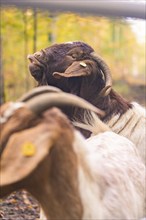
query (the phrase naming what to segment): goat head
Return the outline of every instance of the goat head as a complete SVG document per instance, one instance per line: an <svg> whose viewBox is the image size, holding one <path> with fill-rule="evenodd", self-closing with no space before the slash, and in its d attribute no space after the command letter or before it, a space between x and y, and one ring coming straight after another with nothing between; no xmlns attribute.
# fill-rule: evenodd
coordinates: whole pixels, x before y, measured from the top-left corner
<svg viewBox="0 0 146 220"><path fill-rule="evenodd" d="M71 43L55 44L49 47L37 52L32 55L28 55L28 58L30 61L29 69L32 76L38 81L38 85L48 85L55 86L63 90L63 91L75 94L87 100L90 100L89 94L87 91L91 89L98 94L105 96L110 93L111 85L111 78L110 71L104 60L95 54L93 49L88 45L82 42L73 42ZM92 96L91 92L90 96Z"/></svg>

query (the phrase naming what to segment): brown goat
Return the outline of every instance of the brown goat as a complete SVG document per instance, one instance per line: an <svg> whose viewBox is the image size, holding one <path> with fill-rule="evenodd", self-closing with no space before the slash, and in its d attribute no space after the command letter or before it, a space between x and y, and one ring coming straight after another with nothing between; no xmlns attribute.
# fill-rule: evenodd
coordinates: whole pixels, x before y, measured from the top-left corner
<svg viewBox="0 0 146 220"><path fill-rule="evenodd" d="M112 89L112 82L110 70L104 60L95 54L93 49L88 45L82 42L71 42L73 43L56 44L45 49L39 52L37 52L33 55L29 55L28 57L31 62L29 68L31 73L38 82L42 85L53 85L64 90L65 91L76 95L83 98L105 112L105 116L100 118L110 126L113 131L126 137L132 141L137 147L144 161L146 161L146 156L145 152L146 146L146 138L145 134L146 124L146 113L145 109L136 103L131 103L122 97ZM71 113L75 118L83 120L83 112L75 108ZM85 137L89 137L91 134L88 130L86 133L82 131ZM35 76L39 73L40 78L39 79Z"/></svg>

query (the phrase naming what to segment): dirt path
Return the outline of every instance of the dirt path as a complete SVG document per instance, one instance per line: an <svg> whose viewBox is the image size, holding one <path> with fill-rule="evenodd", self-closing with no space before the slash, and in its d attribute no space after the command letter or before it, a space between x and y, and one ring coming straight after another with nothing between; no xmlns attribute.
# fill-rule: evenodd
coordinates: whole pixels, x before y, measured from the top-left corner
<svg viewBox="0 0 146 220"><path fill-rule="evenodd" d="M23 190L24 191L15 192L6 198L2 200L0 200L0 219L3 220L38 220L39 218L39 206L36 200L32 197L25 191Z"/></svg>

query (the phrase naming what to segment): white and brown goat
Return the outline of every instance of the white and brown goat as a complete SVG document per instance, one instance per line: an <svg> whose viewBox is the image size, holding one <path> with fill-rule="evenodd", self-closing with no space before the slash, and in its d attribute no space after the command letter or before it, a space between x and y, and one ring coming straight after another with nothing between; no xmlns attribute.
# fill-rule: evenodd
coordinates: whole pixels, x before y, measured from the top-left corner
<svg viewBox="0 0 146 220"><path fill-rule="evenodd" d="M25 189L31 193L40 203L48 219L64 220L99 219L101 220L110 219L114 220L121 219L127 220L143 218L145 214L145 167L139 155L135 146L126 138L114 133L103 123L96 117L96 127L98 127L97 134L86 140L71 124L70 120L57 108L47 109L55 105L59 106L60 98L64 96L66 104L72 101L72 96L59 93L55 94L47 94L42 102L42 96L32 98L25 102L23 107L13 111L12 116L6 117L7 114L2 113L2 118L7 120L3 126L7 127L9 135L9 125L11 131L11 120L15 121L19 120L19 126L17 126L16 132L8 136L5 134L6 139L4 149L1 155L1 169L0 196L3 197L16 190L21 189ZM96 111L96 109L85 103L83 108ZM83 106L83 99L79 106ZM97 126L98 121L100 126ZM92 127L92 121L90 126Z"/></svg>

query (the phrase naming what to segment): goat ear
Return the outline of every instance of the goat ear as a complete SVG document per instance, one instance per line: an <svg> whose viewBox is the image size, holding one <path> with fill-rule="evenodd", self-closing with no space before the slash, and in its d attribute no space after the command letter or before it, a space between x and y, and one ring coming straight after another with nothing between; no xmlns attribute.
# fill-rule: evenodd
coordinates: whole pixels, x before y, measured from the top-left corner
<svg viewBox="0 0 146 220"><path fill-rule="evenodd" d="M26 177L35 170L35 169L48 153L53 143L52 137L52 133L48 132L48 128L46 124L42 123L30 129L29 129L13 134L9 140L5 149L1 157L1 179L0 184L1 186L8 185L15 183L22 180L22 179Z"/></svg>
<svg viewBox="0 0 146 220"><path fill-rule="evenodd" d="M68 78L73 77L77 77L90 75L92 73L93 69L92 67L93 63L92 61L76 61L74 62L66 69L64 73L56 72L53 73L53 75L54 77L60 79L58 78L64 77Z"/></svg>

